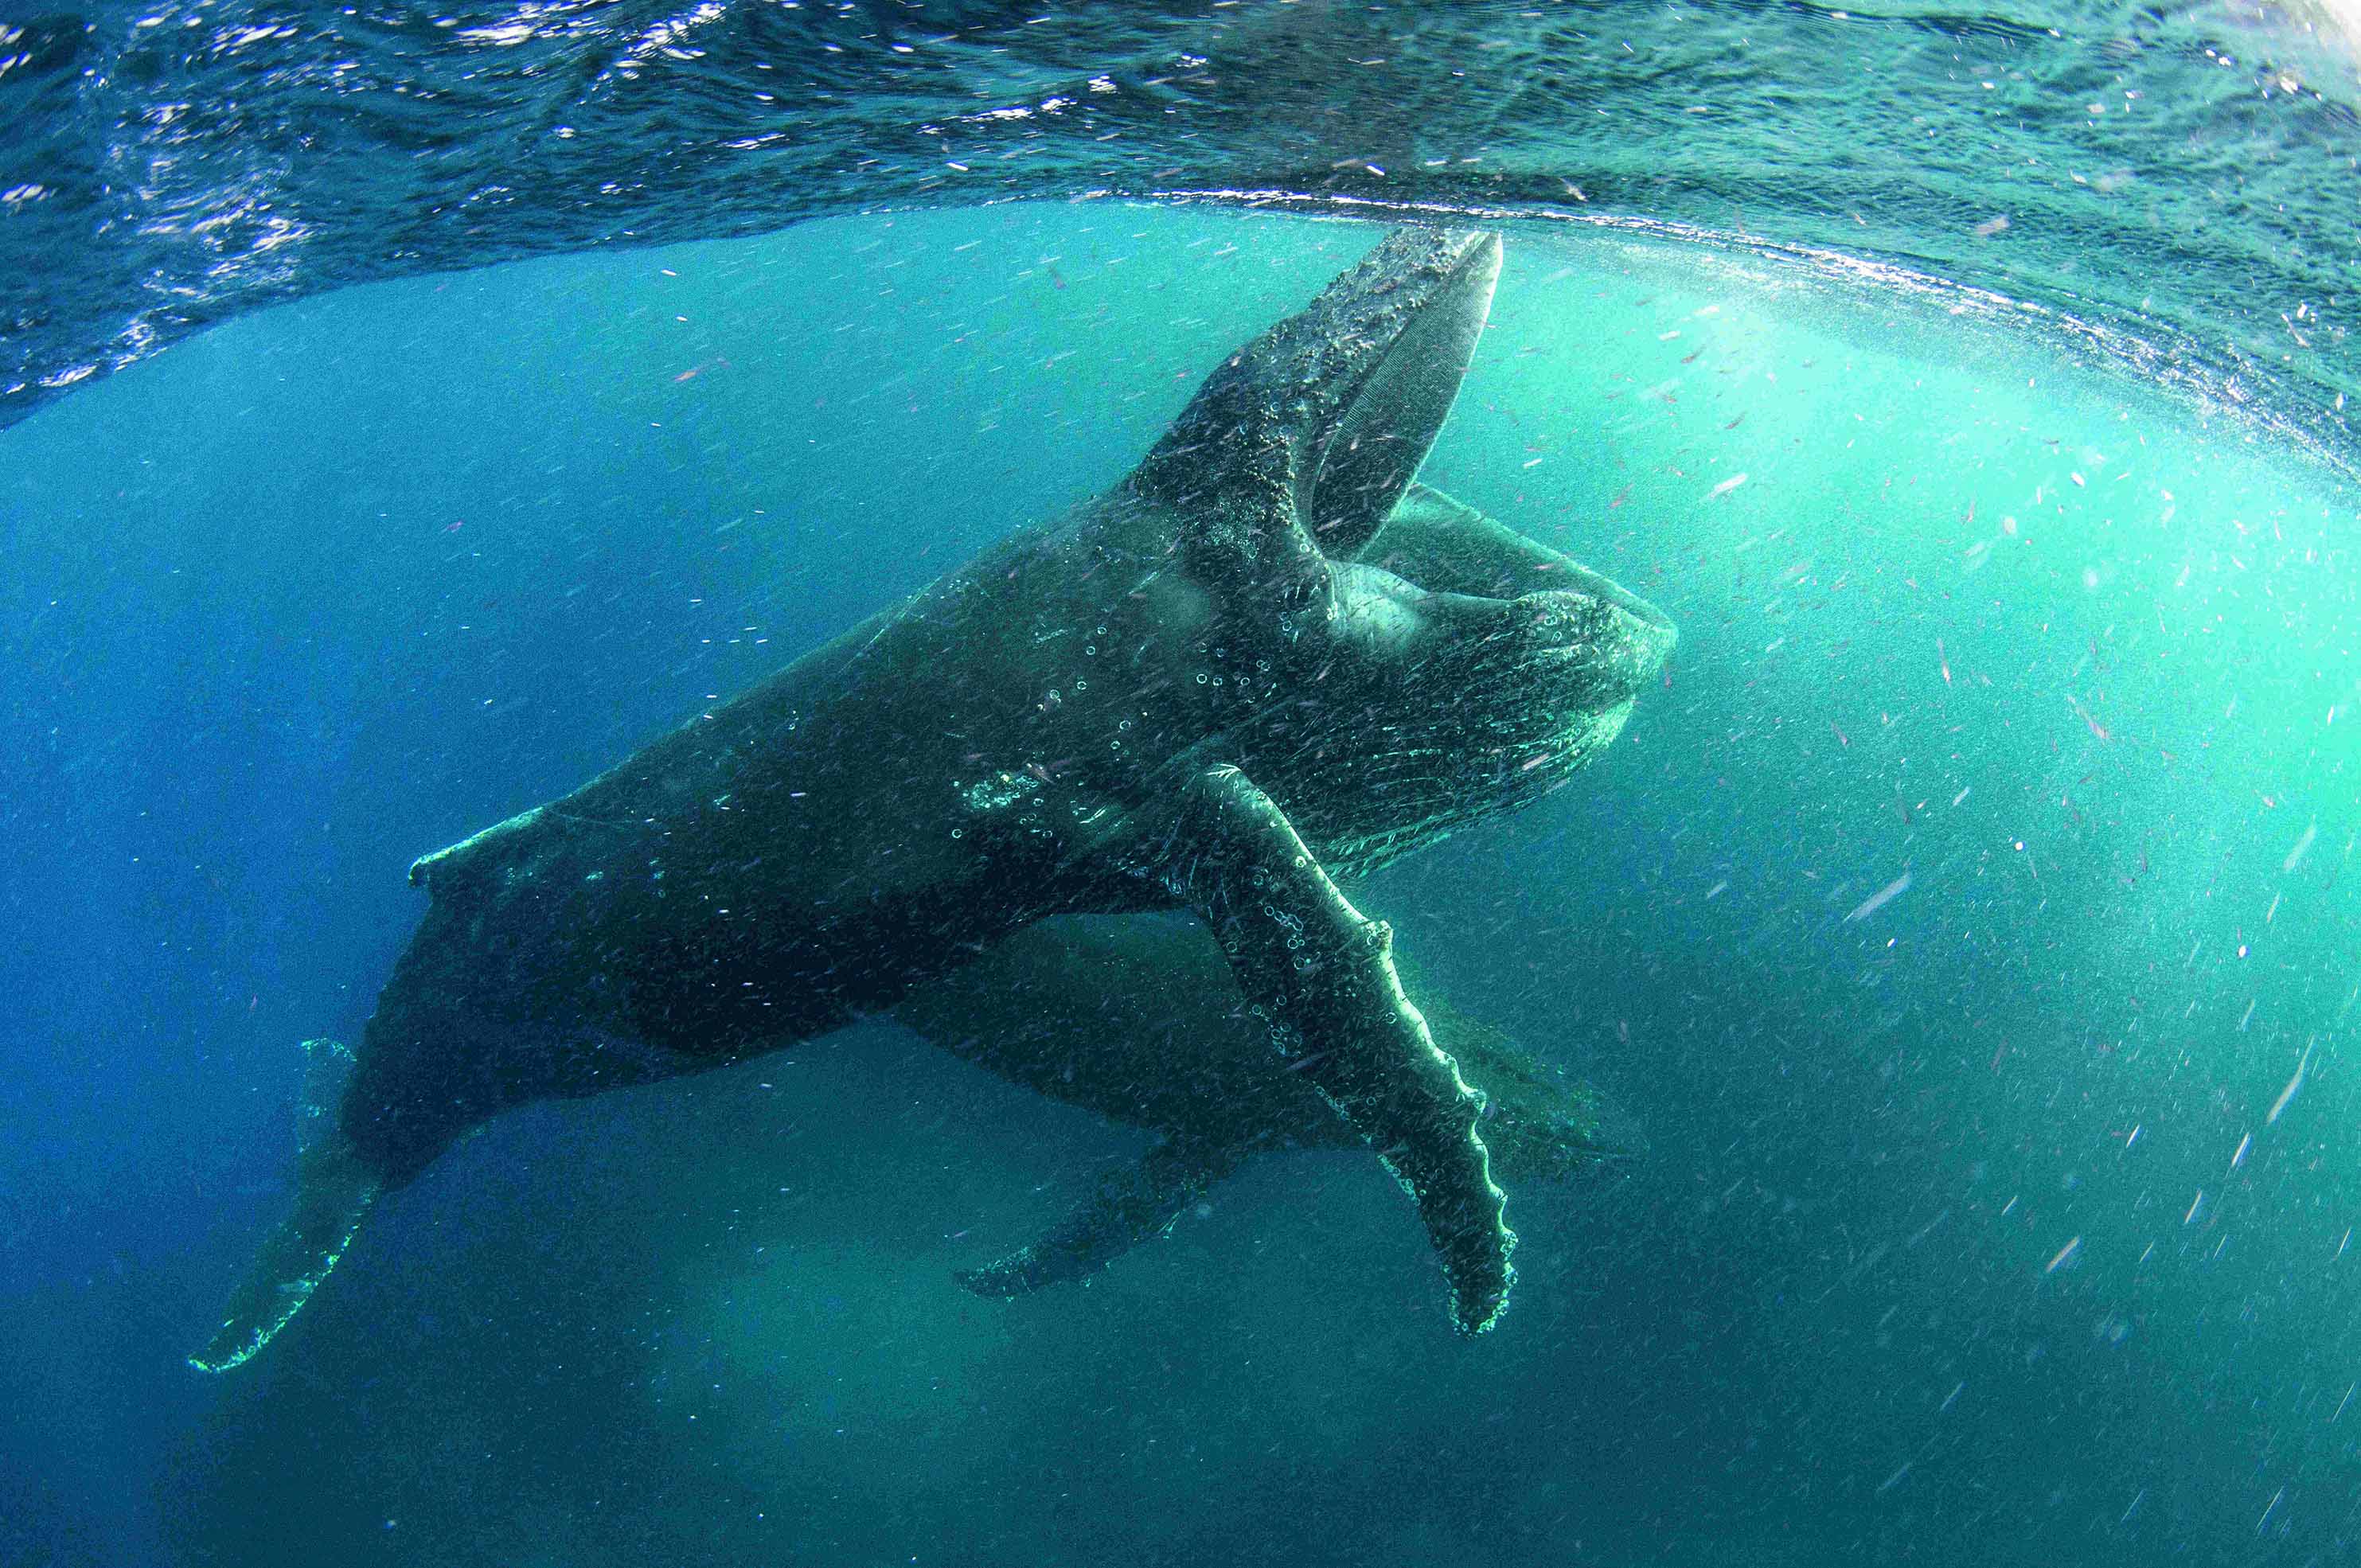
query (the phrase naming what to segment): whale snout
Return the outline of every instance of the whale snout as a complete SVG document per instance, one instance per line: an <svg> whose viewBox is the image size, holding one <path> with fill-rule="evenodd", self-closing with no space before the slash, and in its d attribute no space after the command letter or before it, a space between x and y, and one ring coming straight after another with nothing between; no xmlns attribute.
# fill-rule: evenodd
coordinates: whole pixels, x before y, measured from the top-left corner
<svg viewBox="0 0 2361 1568"><path fill-rule="evenodd" d="M1661 674L1677 641L1677 631L1669 616L1645 599L1600 575L1577 567L1582 582L1523 595L1515 603L1527 617L1528 634L1540 649L1579 669L1591 703L1609 703L1631 699Z"/></svg>

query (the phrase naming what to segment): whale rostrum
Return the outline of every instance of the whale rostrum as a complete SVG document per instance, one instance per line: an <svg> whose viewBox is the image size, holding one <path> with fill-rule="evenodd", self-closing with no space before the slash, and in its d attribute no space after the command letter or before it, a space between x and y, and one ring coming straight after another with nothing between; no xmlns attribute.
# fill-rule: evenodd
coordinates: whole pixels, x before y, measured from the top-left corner
<svg viewBox="0 0 2361 1568"><path fill-rule="evenodd" d="M1337 883L1543 794L1614 737L1675 640L1662 613L1555 552L1413 481L1453 403L1488 314L1502 257L1495 236L1402 228L1290 317L1227 357L1127 478L1060 519L1019 530L971 563L659 740L580 788L415 862L429 906L382 991L323 1134L304 1151L298 1201L196 1365L222 1369L250 1356L308 1298L379 1194L408 1183L471 1127L516 1104L648 1082L743 1060L884 1010L1051 916L1186 911L1204 923L1277 1061L1324 1099L1408 1190L1447 1277L1455 1322L1472 1332L1492 1325L1510 1295L1513 1241L1480 1133L1483 1103L1401 988L1388 925L1364 916Z"/></svg>

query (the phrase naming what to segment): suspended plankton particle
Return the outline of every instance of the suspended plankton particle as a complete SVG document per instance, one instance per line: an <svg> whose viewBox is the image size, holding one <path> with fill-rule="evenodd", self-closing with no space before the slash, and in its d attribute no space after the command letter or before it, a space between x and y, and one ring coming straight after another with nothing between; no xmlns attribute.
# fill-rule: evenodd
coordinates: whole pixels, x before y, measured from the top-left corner
<svg viewBox="0 0 2361 1568"><path fill-rule="evenodd" d="M2054 1273L2079 1251L2081 1238L2078 1234L2072 1237L2053 1255L2045 1267L2045 1274Z"/></svg>
<svg viewBox="0 0 2361 1568"><path fill-rule="evenodd" d="M2241 1166L2251 1146L2252 1135L2250 1131L2243 1136L2233 1157L2228 1168L2234 1171Z"/></svg>
<svg viewBox="0 0 2361 1568"><path fill-rule="evenodd" d="M1874 914L1888 903L1910 888L1912 881L1911 872L1906 872L1864 900L1847 916L1842 923L1851 923L1862 920Z"/></svg>
<svg viewBox="0 0 2361 1568"><path fill-rule="evenodd" d="M2292 872L2302 861L2315 841L2317 834L2317 825L2315 820L2306 828L2287 856L2283 863L2283 872Z"/></svg>
<svg viewBox="0 0 2361 1568"><path fill-rule="evenodd" d="M1750 477L1747 473L1742 472L1714 486L1704 499L1708 501L1720 497L1745 484Z"/></svg>

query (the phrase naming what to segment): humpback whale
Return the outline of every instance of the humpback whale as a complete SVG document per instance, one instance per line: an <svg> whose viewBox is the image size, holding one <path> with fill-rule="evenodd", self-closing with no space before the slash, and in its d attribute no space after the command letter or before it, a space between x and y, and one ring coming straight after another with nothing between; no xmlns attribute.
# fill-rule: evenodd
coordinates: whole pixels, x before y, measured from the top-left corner
<svg viewBox="0 0 2361 1568"><path fill-rule="evenodd" d="M1198 922L1152 916L1052 917L1005 938L976 960L917 989L887 1016L955 1056L1043 1095L1159 1135L1158 1143L1135 1163L1112 1168L1072 1212L1038 1240L959 1277L978 1293L1010 1297L1091 1274L1169 1226L1210 1189L1248 1161L1293 1148L1351 1148L1359 1140L1316 1091L1275 1053L1231 976L1221 949ZM1436 1040L1486 1100L1480 1127L1493 1173L1509 1181L1559 1181L1615 1168L1645 1151L1638 1127L1592 1085L1565 1077L1496 1029L1451 1007L1398 960L1406 990Z"/></svg>
<svg viewBox="0 0 2361 1568"><path fill-rule="evenodd" d="M1389 926L1363 916L1336 883L1543 795L1615 737L1675 641L1672 623L1642 599L1515 531L1412 482L1455 399L1489 309L1502 256L1495 235L1398 229L1303 307L1225 358L1126 479L1060 518L1035 524L577 788L416 861L410 875L429 901L351 1055L323 1046L315 1063L347 1071L300 1150L295 1212L273 1233L194 1365L222 1371L248 1359L310 1299L380 1194L412 1181L465 1133L511 1106L649 1082L741 1061L887 1009L1016 932L1053 915L1188 911L1209 928L1274 1055L1331 1105L1409 1193L1443 1267L1459 1329L1490 1328L1510 1296L1513 1240L1480 1131L1483 1104L1400 987Z"/></svg>

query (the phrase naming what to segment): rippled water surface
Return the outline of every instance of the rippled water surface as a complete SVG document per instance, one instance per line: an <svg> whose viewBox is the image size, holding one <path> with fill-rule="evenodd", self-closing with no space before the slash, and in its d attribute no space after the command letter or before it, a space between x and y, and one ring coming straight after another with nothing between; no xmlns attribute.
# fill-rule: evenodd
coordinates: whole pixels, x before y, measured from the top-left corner
<svg viewBox="0 0 2361 1568"><path fill-rule="evenodd" d="M509 7L164 0L0 20L1 405L19 416L59 390L258 303L362 281L578 248L755 232L811 215L923 203L1220 190L1312 203L1346 199L1642 219L1899 261L2103 328L2109 346L2348 455L2341 405L2356 375L2344 317L2355 246L2355 57L2328 5L2053 5L1985 13L1913 4L1846 9L1806 4L1028 5L712 0L677 9L638 0L534 0Z"/></svg>

